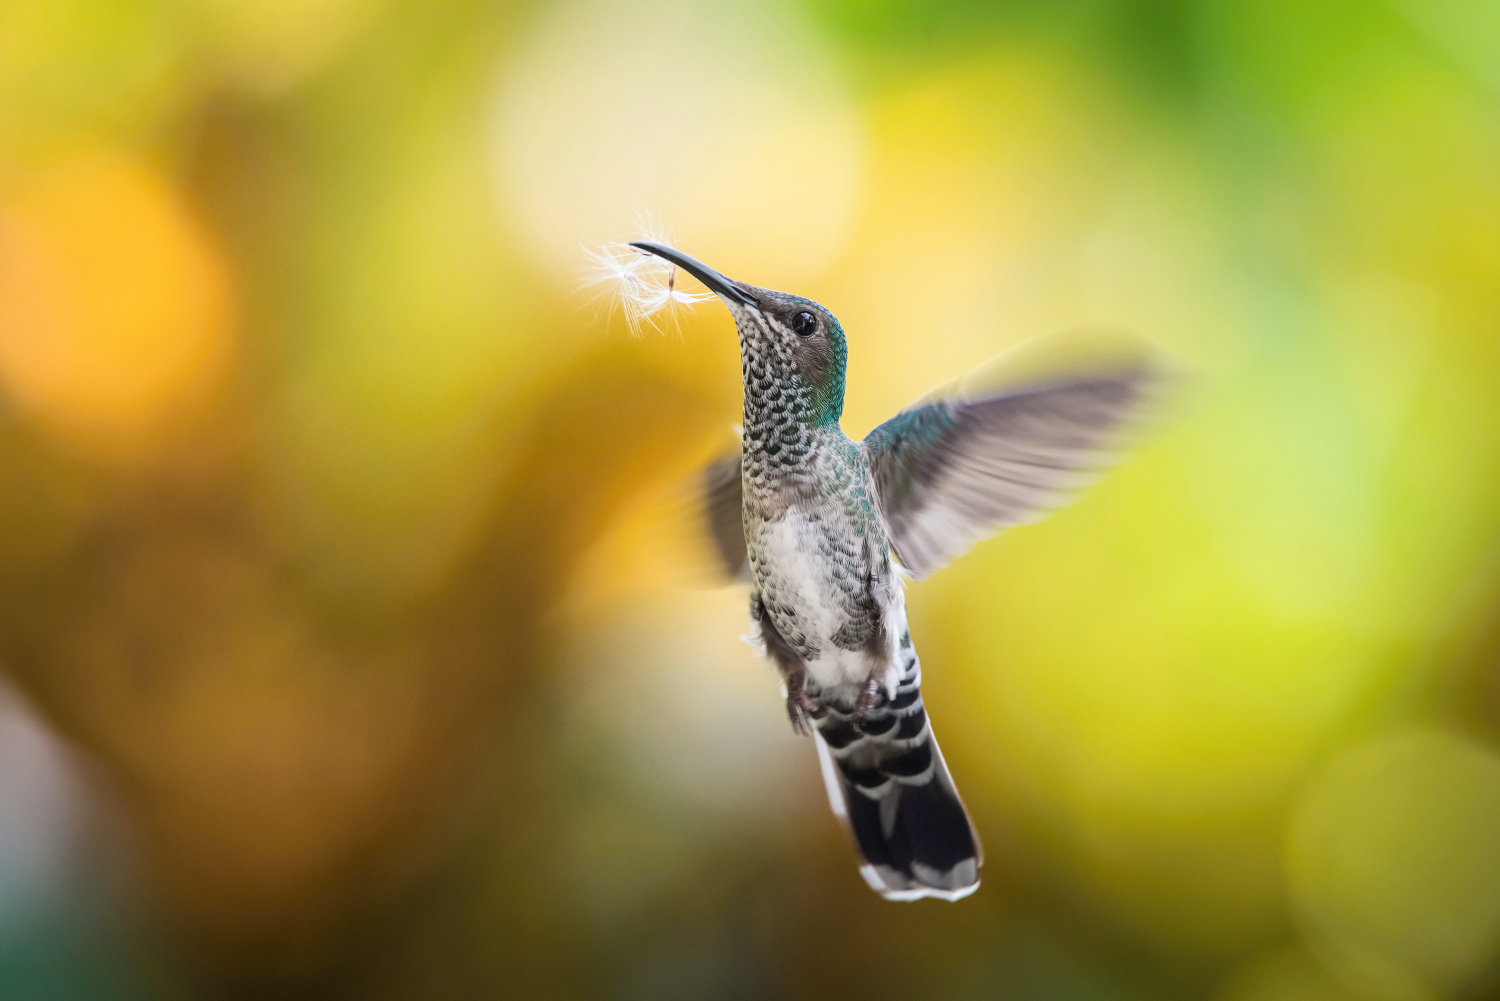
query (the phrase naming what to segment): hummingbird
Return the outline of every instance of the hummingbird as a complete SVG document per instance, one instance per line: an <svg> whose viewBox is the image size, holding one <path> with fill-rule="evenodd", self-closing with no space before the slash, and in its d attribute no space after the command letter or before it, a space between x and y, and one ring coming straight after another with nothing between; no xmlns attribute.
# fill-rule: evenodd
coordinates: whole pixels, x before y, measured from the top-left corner
<svg viewBox="0 0 1500 1001"><path fill-rule="evenodd" d="M745 401L739 453L707 469L704 501L712 534L730 575L749 578L751 634L780 672L791 727L814 738L831 808L848 829L862 860L860 873L871 888L890 900L961 899L979 887L982 846L938 746L921 694L921 667L907 623L903 579L930 575L996 530L1041 518L1084 482L1082 475L1098 467L1146 397L1154 367L1142 358L1089 373L1044 379L977 396L954 392L925 397L855 442L841 428L847 360L846 333L831 312L811 299L736 282L673 247L650 240L629 244L692 275L723 302L737 324Z"/></svg>

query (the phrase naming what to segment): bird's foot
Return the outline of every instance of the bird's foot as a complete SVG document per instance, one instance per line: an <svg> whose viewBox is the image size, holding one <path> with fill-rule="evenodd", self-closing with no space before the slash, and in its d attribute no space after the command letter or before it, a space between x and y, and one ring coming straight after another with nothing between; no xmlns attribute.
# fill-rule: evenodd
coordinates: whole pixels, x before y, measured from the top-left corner
<svg viewBox="0 0 1500 1001"><path fill-rule="evenodd" d="M882 685L877 679L871 678L866 682L855 703L852 714L855 719L861 719L869 715L876 707L882 692Z"/></svg>
<svg viewBox="0 0 1500 1001"><path fill-rule="evenodd" d="M786 704L788 716L795 733L800 736L809 735L811 728L811 721L820 718L825 712L819 701L805 690L805 676L800 672L794 672L788 675L786 682Z"/></svg>

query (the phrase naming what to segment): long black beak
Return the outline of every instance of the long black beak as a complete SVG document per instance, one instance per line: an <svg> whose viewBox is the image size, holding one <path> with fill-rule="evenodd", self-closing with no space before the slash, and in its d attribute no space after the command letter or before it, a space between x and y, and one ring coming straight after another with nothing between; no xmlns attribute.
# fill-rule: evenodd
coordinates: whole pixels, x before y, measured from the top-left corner
<svg viewBox="0 0 1500 1001"><path fill-rule="evenodd" d="M756 306L756 301L738 288L725 276L692 257L664 244L646 241L636 241L629 244L633 248L655 255L687 271L714 293L732 302L743 305Z"/></svg>

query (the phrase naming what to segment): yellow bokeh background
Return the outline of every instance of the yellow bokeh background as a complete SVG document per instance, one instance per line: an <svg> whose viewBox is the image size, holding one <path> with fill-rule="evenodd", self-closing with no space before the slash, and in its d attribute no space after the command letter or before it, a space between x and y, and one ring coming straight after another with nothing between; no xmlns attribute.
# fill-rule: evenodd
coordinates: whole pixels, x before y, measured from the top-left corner
<svg viewBox="0 0 1500 1001"><path fill-rule="evenodd" d="M13 0L0 6L0 808L0 997L1217 999L1221 1001L1437 1001L1500 994L1500 15L1476 0L1076 0L767 0L517 3L381 0ZM733 323L716 302L678 310L638 337L587 281L585 249L654 227L733 277L814 297L838 315L850 337L845 431L858 438L918 395L1047 334L1127 333L1170 357L1181 378L1152 432L1116 471L1061 513L988 542L908 593L930 714L987 848L982 890L959 905L885 903L866 890L823 796L811 745L788 732L773 673L744 643L746 589L718 580L696 506L697 471L731 441L741 396Z"/></svg>

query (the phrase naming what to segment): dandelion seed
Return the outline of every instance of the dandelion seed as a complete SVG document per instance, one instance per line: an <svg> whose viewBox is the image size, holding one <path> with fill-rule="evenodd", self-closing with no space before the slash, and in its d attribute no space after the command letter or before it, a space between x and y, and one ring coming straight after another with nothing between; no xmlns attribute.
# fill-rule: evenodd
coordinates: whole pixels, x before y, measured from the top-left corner
<svg viewBox="0 0 1500 1001"><path fill-rule="evenodd" d="M646 323L657 329L656 315L677 305L688 306L714 298L712 292L689 292L676 286L678 268L671 263L622 243L609 243L597 250L584 248L592 264L586 286L612 285L632 333L639 335L642 323ZM653 234L642 238L664 242Z"/></svg>

